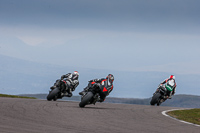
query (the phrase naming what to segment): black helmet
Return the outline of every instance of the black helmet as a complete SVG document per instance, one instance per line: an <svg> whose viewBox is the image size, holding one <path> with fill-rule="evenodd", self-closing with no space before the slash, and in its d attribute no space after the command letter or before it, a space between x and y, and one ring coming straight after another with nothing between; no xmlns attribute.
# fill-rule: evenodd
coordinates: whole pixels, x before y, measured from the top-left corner
<svg viewBox="0 0 200 133"><path fill-rule="evenodd" d="M111 74L107 74L109 75L105 78L109 79L110 82L113 82L114 80L114 76Z"/></svg>

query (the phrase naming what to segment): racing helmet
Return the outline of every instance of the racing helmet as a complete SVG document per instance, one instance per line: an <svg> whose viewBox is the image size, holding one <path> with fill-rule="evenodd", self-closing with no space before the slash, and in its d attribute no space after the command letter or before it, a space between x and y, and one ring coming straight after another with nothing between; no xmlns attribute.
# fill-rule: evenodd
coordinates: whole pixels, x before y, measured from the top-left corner
<svg viewBox="0 0 200 133"><path fill-rule="evenodd" d="M174 79L175 81L175 76L174 75L170 75L169 79Z"/></svg>
<svg viewBox="0 0 200 133"><path fill-rule="evenodd" d="M73 74L73 76L77 76L78 78L79 74L78 71L74 71Z"/></svg>
<svg viewBox="0 0 200 133"><path fill-rule="evenodd" d="M114 76L112 74L108 74L108 76L106 78L111 82L115 81L114 80Z"/></svg>

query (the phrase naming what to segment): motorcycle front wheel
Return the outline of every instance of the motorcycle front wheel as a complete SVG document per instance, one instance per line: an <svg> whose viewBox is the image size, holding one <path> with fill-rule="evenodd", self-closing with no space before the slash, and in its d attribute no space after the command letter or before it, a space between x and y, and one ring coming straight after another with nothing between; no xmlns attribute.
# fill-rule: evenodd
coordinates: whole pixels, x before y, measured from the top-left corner
<svg viewBox="0 0 200 133"><path fill-rule="evenodd" d="M86 107L84 106L87 105L93 96L94 94L92 92L88 92L82 99L80 103L79 102L79 107L84 108L82 107Z"/></svg>
<svg viewBox="0 0 200 133"><path fill-rule="evenodd" d="M152 105L154 105L159 102L159 99L161 95L160 93L157 93L154 95L153 96L150 103Z"/></svg>
<svg viewBox="0 0 200 133"><path fill-rule="evenodd" d="M61 91L57 88L54 89L48 94L47 99L49 101L51 101L53 98L54 102L56 97L57 97L59 91Z"/></svg>

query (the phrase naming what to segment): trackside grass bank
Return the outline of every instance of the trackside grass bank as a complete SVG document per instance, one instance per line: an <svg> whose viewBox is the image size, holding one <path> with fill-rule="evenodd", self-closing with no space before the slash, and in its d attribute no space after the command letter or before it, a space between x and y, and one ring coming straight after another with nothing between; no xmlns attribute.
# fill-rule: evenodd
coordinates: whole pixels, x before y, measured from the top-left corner
<svg viewBox="0 0 200 133"><path fill-rule="evenodd" d="M186 121L192 123L200 125L200 109L191 109L189 110L177 110L168 112L167 114L175 118Z"/></svg>
<svg viewBox="0 0 200 133"><path fill-rule="evenodd" d="M0 97L4 97L17 98L24 98L31 99L35 99L37 98L31 97L22 96L10 95L4 94L0 94Z"/></svg>

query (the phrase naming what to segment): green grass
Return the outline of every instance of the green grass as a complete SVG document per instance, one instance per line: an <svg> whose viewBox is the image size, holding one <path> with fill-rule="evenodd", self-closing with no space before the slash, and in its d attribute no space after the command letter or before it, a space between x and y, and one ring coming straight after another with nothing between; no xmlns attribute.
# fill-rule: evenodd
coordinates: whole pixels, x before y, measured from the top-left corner
<svg viewBox="0 0 200 133"><path fill-rule="evenodd" d="M186 121L192 123L200 125L200 109L190 109L188 110L177 110L168 112L167 114L175 118Z"/></svg>
<svg viewBox="0 0 200 133"><path fill-rule="evenodd" d="M13 95L1 94L0 93L0 97L4 97L17 98L22 98L31 99L35 99L37 98L31 97L19 96Z"/></svg>

